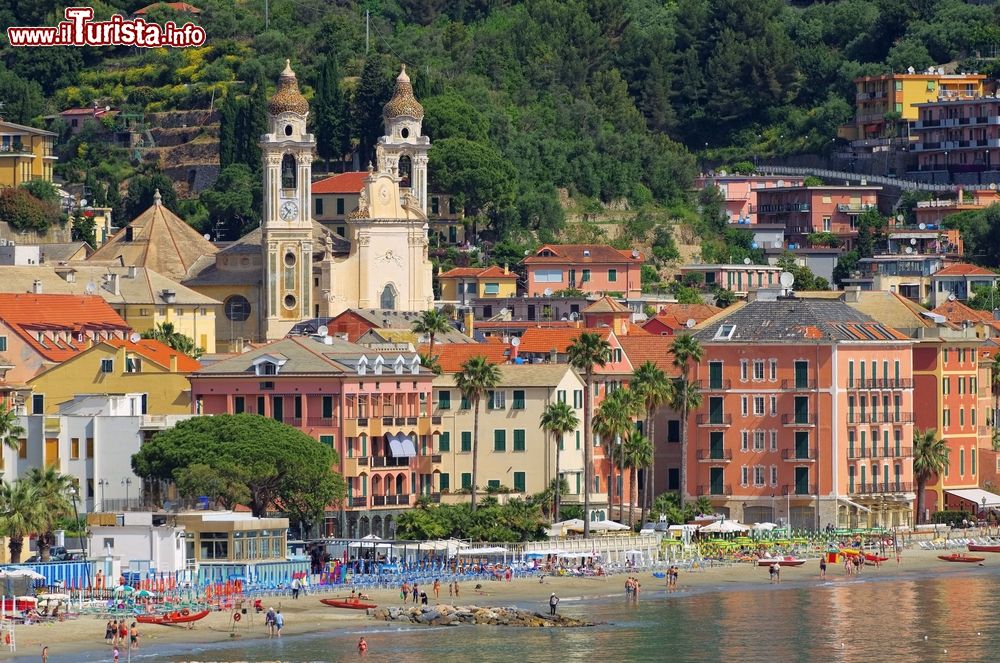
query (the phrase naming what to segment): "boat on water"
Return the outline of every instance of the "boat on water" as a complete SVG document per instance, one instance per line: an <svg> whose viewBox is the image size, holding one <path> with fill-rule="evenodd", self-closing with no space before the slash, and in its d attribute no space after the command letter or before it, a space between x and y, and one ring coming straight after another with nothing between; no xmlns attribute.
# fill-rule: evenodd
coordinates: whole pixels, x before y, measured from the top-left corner
<svg viewBox="0 0 1000 663"><path fill-rule="evenodd" d="M791 557L787 557L783 558L779 558L759 559L757 562L757 566L764 567L769 567L776 563L782 567L795 567L803 565L806 560L802 560Z"/></svg>
<svg viewBox="0 0 1000 663"><path fill-rule="evenodd" d="M363 602L356 598L354 599L320 599L321 603L332 607L361 610L371 608L375 608L378 606L373 603Z"/></svg>
<svg viewBox="0 0 1000 663"><path fill-rule="evenodd" d="M939 555L938 558L944 561L951 562L977 563L985 561L985 557L977 557L969 556L963 553L954 553L949 555Z"/></svg>
<svg viewBox="0 0 1000 663"><path fill-rule="evenodd" d="M1000 553L1000 544L971 544L971 543L967 545L970 552L979 552Z"/></svg>
<svg viewBox="0 0 1000 663"><path fill-rule="evenodd" d="M135 618L138 623L169 625L191 623L205 618L210 612L210 610L204 610L193 612L188 609L167 613L143 615L139 615Z"/></svg>
<svg viewBox="0 0 1000 663"><path fill-rule="evenodd" d="M888 561L889 558L885 556L880 556L875 554L869 553L865 553L865 560L869 562L879 562L879 563Z"/></svg>

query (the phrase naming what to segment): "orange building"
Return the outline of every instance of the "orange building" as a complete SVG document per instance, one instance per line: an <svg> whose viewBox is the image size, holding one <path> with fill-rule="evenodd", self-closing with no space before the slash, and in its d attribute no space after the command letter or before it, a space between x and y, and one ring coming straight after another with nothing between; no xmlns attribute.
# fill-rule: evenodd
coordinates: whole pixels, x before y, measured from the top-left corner
<svg viewBox="0 0 1000 663"><path fill-rule="evenodd" d="M813 299L761 299L733 306L702 324L695 336L706 352L694 375L701 390L703 403L689 418L688 496L708 496L718 510L749 522L784 521L797 528L849 527L861 524L904 525L910 523L914 498L912 466L913 391L910 340L898 331L881 324L840 301Z"/></svg>

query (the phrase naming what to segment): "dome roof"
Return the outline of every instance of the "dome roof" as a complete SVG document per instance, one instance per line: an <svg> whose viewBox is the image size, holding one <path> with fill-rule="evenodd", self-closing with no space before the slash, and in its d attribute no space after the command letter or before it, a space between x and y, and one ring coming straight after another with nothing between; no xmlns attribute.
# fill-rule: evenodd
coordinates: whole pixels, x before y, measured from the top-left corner
<svg viewBox="0 0 1000 663"><path fill-rule="evenodd" d="M396 80L396 84L392 98L383 106L383 119L388 120L403 116L409 116L421 121L424 115L424 110L420 103L415 98L410 80L403 64L399 75Z"/></svg>
<svg viewBox="0 0 1000 663"><path fill-rule="evenodd" d="M286 66L279 78L276 92L268 103L268 110L271 115L276 115L286 112L292 112L302 115L306 115L309 109L307 101L299 91L295 74L290 66L290 60L286 60Z"/></svg>

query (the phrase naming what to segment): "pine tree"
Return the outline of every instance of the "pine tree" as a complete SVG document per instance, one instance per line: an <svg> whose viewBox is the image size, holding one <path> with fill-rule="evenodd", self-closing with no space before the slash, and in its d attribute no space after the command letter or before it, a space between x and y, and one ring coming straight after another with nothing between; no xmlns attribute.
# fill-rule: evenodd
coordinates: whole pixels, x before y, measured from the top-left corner
<svg viewBox="0 0 1000 663"><path fill-rule="evenodd" d="M327 170L329 170L329 160L333 158L342 159L349 148L350 131L348 123L346 103L340 84L341 79L336 54L330 51L320 71L313 106L317 138L317 151L320 157L327 160Z"/></svg>
<svg viewBox="0 0 1000 663"><path fill-rule="evenodd" d="M113 176L109 176L107 180L107 190L105 198L105 205L112 209L112 219L115 219L114 215L122 209L122 202L119 187L119 182L117 178Z"/></svg>
<svg viewBox="0 0 1000 663"><path fill-rule="evenodd" d="M377 55L373 55L366 59L361 78L354 98L352 118L353 122L353 132L359 139L359 148L358 152L363 169L375 157L374 148L382 131L382 107L389 99L389 87L381 66L381 58Z"/></svg>

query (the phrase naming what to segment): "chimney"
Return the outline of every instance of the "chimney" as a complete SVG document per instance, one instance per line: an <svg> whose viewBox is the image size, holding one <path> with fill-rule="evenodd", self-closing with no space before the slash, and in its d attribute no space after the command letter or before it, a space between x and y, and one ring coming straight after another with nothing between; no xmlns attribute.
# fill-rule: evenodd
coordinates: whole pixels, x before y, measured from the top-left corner
<svg viewBox="0 0 1000 663"><path fill-rule="evenodd" d="M135 279L137 276L137 267L133 265L134 266L128 266L127 271L127 278L131 279Z"/></svg>
<svg viewBox="0 0 1000 663"><path fill-rule="evenodd" d="M510 273L508 263L505 262L504 267L504 274L507 275Z"/></svg>
<svg viewBox="0 0 1000 663"><path fill-rule="evenodd" d="M161 291L161 295L165 303L170 304L175 303L176 297L176 292L171 290L165 289Z"/></svg>
<svg viewBox="0 0 1000 663"><path fill-rule="evenodd" d="M844 303L858 303L860 299L861 286L847 286L844 291Z"/></svg>
<svg viewBox="0 0 1000 663"><path fill-rule="evenodd" d="M33 294L42 294L43 290L43 285L41 280L35 279L33 282L32 290Z"/></svg>
<svg viewBox="0 0 1000 663"><path fill-rule="evenodd" d="M474 338L474 311L472 307L465 308L464 317L465 334L471 338Z"/></svg>
<svg viewBox="0 0 1000 663"><path fill-rule="evenodd" d="M552 348L550 351L549 356L549 361L552 363L557 363L558 359L558 352L556 348Z"/></svg>
<svg viewBox="0 0 1000 663"><path fill-rule="evenodd" d="M104 286L106 290L117 296L120 295L119 279L119 275L114 273L108 273L106 276L106 280Z"/></svg>
<svg viewBox="0 0 1000 663"><path fill-rule="evenodd" d="M177 353L171 353L169 363L169 370L172 374L178 372L178 357Z"/></svg>

